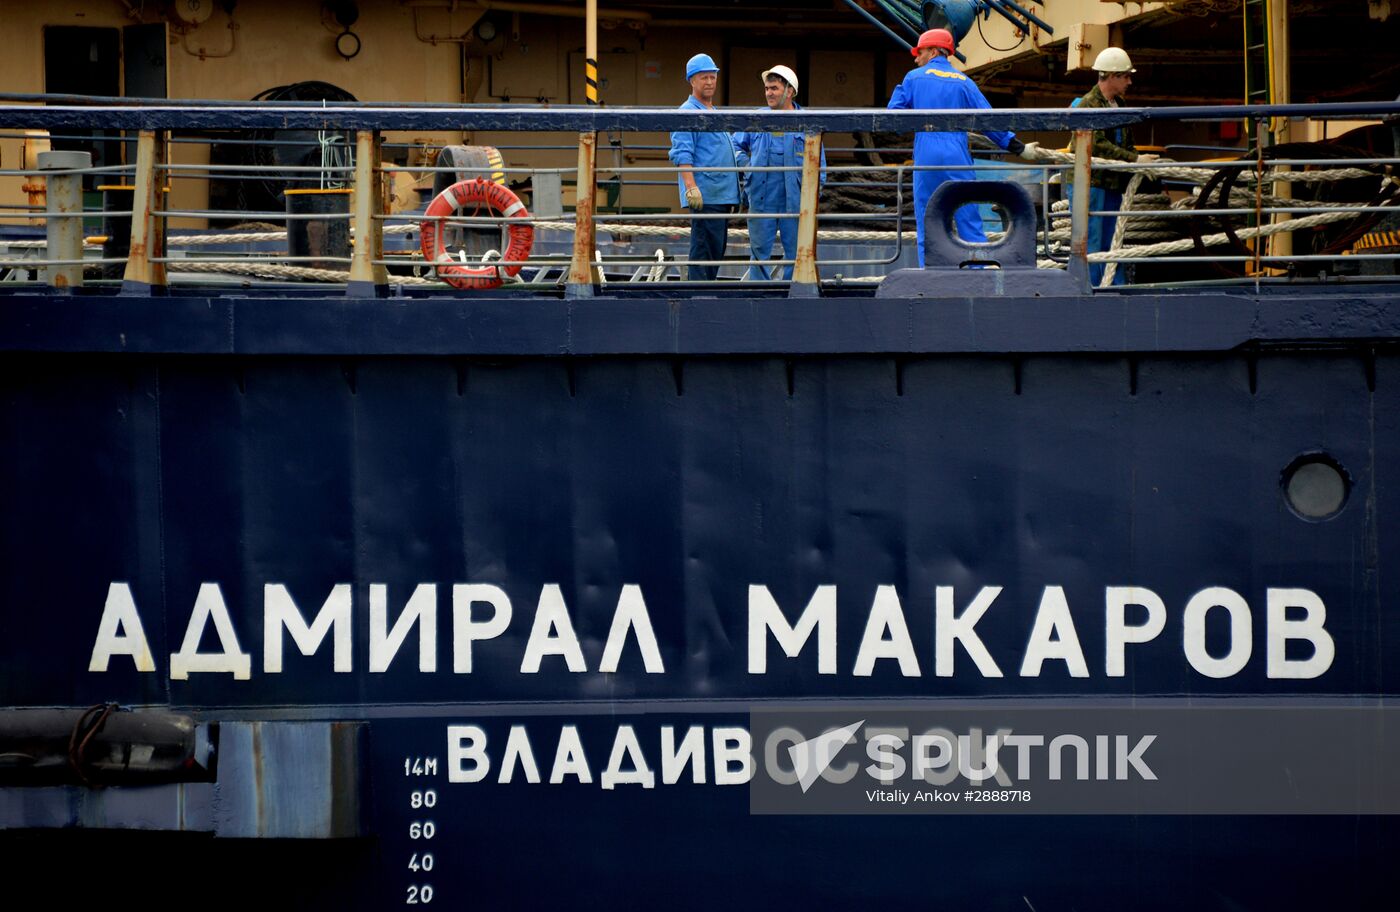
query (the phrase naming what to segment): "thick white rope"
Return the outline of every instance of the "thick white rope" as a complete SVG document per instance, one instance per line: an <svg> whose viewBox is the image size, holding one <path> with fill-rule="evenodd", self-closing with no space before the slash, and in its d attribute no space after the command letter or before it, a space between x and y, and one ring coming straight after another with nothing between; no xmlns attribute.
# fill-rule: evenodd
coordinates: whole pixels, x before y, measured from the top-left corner
<svg viewBox="0 0 1400 912"><path fill-rule="evenodd" d="M1144 176L1204 183L1218 172L1208 169L1156 165L1136 171L1127 187L1109 250L1088 254L1088 261L1108 263L1100 287L1111 284L1119 259L1141 259L1188 251L1196 247L1194 239L1174 239L1146 245L1123 246L1133 198ZM192 260L170 262L166 268L171 272L247 275L344 283L349 280L349 272L267 263L204 263ZM167 237L168 247L216 246L284 240L287 236L286 230L199 235L176 235ZM1357 217L1363 212L1340 212L1293 218L1284 222L1236 231L1235 237L1242 240L1301 230ZM1379 176L1375 172L1355 167L1320 171L1271 171L1263 176L1267 182L1322 182ZM597 226L611 233L658 237L683 237L690 233L689 225L606 224ZM872 241L915 240L917 231L894 232L821 230L818 237L830 241ZM1059 200L1046 217L1062 224L1050 232L1051 242L1068 240L1067 226L1062 225L1069 203ZM390 277L395 284L443 286L442 281L399 275ZM537 228L570 232L576 227L572 221L532 221ZM1073 163L1073 155L1040 148L1040 160ZM46 240L9 242L0 246L17 250L47 248ZM1278 200L1281 209L1328 205L1327 201ZM385 226L385 235L410 234L419 230L417 223ZM1231 237L1224 232L1200 238L1206 247L1228 243ZM748 229L735 226L727 233L738 242L748 240ZM1242 169L1237 180L1252 182L1261 176L1255 171ZM1065 268L1063 263L1047 259L1038 261L1040 268ZM1160 236L1169 232L1134 230L1134 237ZM1094 158L1096 164L1123 164L1114 160ZM1190 204L1191 199L1172 203L1174 210ZM991 232L988 239L996 240L1003 234ZM98 242L85 241L85 246L100 247ZM1151 215L1136 220L1151 223ZM1234 190L1231 197L1246 191ZM510 277L514 285L520 278Z"/></svg>
<svg viewBox="0 0 1400 912"><path fill-rule="evenodd" d="M279 279L296 279L340 283L348 283L351 273L314 268L250 261L246 263L202 263L196 260L167 262L167 273L213 273ZM390 277L391 284L446 287L444 282L411 276L395 275Z"/></svg>

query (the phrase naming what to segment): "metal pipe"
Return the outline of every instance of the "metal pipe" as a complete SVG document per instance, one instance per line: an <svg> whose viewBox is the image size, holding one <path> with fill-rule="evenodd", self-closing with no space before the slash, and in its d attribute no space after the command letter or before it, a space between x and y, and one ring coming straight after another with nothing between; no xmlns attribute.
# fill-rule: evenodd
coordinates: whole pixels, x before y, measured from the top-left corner
<svg viewBox="0 0 1400 912"><path fill-rule="evenodd" d="M1071 250L1069 267L1072 273L1077 273L1087 288L1088 278L1087 257L1089 196L1091 169L1092 130L1075 130L1073 136L1074 156L1075 154L1073 189L1071 205Z"/></svg>
<svg viewBox="0 0 1400 912"><path fill-rule="evenodd" d="M765 31L789 31L800 28L803 32L837 32L849 34L851 27L850 22L815 22L803 20L799 21L790 20L766 22L740 19L721 20L699 19L663 19L653 18L649 25L654 28L714 28L743 30L747 32Z"/></svg>
<svg viewBox="0 0 1400 912"><path fill-rule="evenodd" d="M586 14L585 21L586 44L585 51L585 71L584 78L586 103L593 106L599 105L599 86L597 36L597 21L598 15L597 0L586 0L585 9Z"/></svg>
<svg viewBox="0 0 1400 912"><path fill-rule="evenodd" d="M596 153L597 133L587 132L579 135L578 180L576 190L574 246L567 281L567 293L573 297L591 297L593 287L601 278L601 272L594 263L593 252L596 248L596 234L594 221L596 198Z"/></svg>
<svg viewBox="0 0 1400 912"><path fill-rule="evenodd" d="M357 131L356 137L355 180L352 225L356 238L350 269L348 293L355 296L370 297L377 296L388 284L387 268L372 261L383 258L383 221L374 217L384 213L384 188L378 169L381 139L380 134L374 131Z"/></svg>
<svg viewBox="0 0 1400 912"><path fill-rule="evenodd" d="M910 42L901 37L853 0L844 0L845 4L874 26L882 31L902 48L906 49L912 46ZM906 29L916 42L918 37L902 21L897 24Z"/></svg>
<svg viewBox="0 0 1400 912"><path fill-rule="evenodd" d="M1018 19L1010 12L992 0L987 0L989 9L1001 16L1017 28L1018 31L1026 31L1026 23Z"/></svg>
<svg viewBox="0 0 1400 912"><path fill-rule="evenodd" d="M1289 12L1287 0L1267 0L1267 9L1269 44L1269 59L1272 87L1271 102L1287 104L1291 101L1290 67L1290 38L1288 18ZM1287 117L1276 117L1271 120L1270 127L1274 144L1291 142L1291 123ZM1270 242L1270 252L1276 255L1289 256L1293 253L1293 233L1286 232L1273 237ZM1291 183L1276 181L1273 185L1273 195L1278 198L1291 198L1293 194ZM1274 223L1289 221L1288 215L1274 217Z"/></svg>
<svg viewBox="0 0 1400 912"><path fill-rule="evenodd" d="M817 219L821 164L822 133L810 132L805 135L803 166L795 260L791 294L795 296L810 296L819 294L819 276L816 259L817 247Z"/></svg>
<svg viewBox="0 0 1400 912"><path fill-rule="evenodd" d="M81 264L83 253L82 204L82 176L74 171L91 166L91 154L87 152L67 151L48 151L37 154L37 165L40 171L58 171L47 176L46 225L46 259L50 264L45 270L45 280L49 287L57 289L80 287L83 283L83 268Z"/></svg>
<svg viewBox="0 0 1400 912"><path fill-rule="evenodd" d="M165 255L166 221L156 213L161 209L162 179L157 169L164 161L167 149L165 134L151 130L142 130L138 133L133 198L133 211L128 259L123 278L123 291L140 294L150 294L167 286L165 265L156 259Z"/></svg>
<svg viewBox="0 0 1400 912"><path fill-rule="evenodd" d="M1027 8L1022 6L1013 0L987 0L990 4L995 5L1000 4L1010 8L1023 16L1028 20L1047 32L1049 34L1054 34L1054 29L1047 23L1038 17L1031 11Z"/></svg>
<svg viewBox="0 0 1400 912"><path fill-rule="evenodd" d="M470 4L459 3L454 0L409 0L403 5L413 8L460 8L464 6L475 6L485 10L496 10L508 12L519 12L570 18L586 18L587 12L584 8L553 4L522 2L515 0L475 0ZM651 13L639 10L621 9L604 9L597 12L599 18L607 20L625 20L649 22L653 19Z"/></svg>

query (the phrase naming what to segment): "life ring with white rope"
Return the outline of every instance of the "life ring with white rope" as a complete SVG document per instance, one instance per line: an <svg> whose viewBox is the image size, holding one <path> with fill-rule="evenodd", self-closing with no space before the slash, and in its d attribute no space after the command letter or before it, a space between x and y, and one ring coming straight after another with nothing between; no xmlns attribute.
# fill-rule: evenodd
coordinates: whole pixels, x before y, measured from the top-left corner
<svg viewBox="0 0 1400 912"><path fill-rule="evenodd" d="M508 276L516 276L532 248L534 233L528 210L516 195L506 187L479 177L472 180L455 183L436 196L427 208L420 227L422 252L425 259L432 263L439 278L453 287L465 290L486 290L500 287ZM473 265L456 261L447 252L442 236L446 221L460 210L473 205L497 211L512 222L507 224L508 245L502 257L509 265L487 264Z"/></svg>

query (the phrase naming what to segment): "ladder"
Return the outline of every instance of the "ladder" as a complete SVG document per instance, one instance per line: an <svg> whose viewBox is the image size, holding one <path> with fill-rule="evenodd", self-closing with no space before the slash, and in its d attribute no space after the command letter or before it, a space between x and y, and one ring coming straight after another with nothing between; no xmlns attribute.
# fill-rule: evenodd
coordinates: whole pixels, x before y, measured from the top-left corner
<svg viewBox="0 0 1400 912"><path fill-rule="evenodd" d="M1270 10L1271 0L1243 0L1242 7L1244 42L1244 88L1246 105L1268 104L1274 101L1272 46L1270 35ZM1256 120L1247 118L1245 125L1246 134L1251 144L1256 140L1267 144L1269 138L1267 132L1261 137L1255 136Z"/></svg>

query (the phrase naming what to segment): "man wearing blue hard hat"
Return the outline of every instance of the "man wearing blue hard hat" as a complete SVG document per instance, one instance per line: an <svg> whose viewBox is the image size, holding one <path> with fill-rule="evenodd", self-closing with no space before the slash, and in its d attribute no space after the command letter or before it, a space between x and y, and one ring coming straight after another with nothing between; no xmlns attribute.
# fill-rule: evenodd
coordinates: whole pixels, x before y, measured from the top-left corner
<svg viewBox="0 0 1400 912"><path fill-rule="evenodd" d="M678 131L671 134L670 161L679 168L678 184L681 204L693 215L728 215L736 211L739 200L738 171L706 171L710 168L735 168L737 163L730 133L724 132ZM681 106L681 110L713 110L718 81L718 67L708 54L697 54L686 63L686 78L692 93ZM722 260L727 244L728 218L692 218L689 262ZM711 280L718 277L719 265L701 266L687 265L687 278L692 281Z"/></svg>

